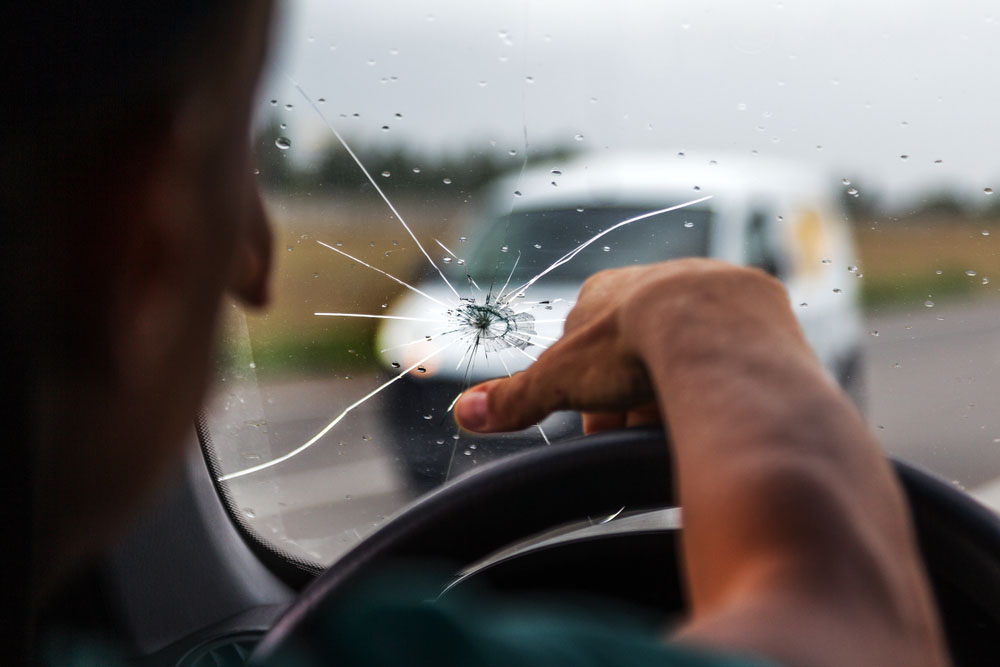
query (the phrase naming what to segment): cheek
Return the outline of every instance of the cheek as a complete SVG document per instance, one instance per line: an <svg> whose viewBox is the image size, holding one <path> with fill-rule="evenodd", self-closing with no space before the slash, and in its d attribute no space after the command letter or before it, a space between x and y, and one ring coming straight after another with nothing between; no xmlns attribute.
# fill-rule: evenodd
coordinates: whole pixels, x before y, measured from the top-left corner
<svg viewBox="0 0 1000 667"><path fill-rule="evenodd" d="M201 247L192 249L208 274L202 278L221 293L228 283L232 272L231 267L239 260L250 217L253 213L252 202L253 184L248 151L241 143L236 145L229 141L229 146L223 149L217 159L210 161L201 172L198 183L194 184L200 194L201 210L199 229Z"/></svg>

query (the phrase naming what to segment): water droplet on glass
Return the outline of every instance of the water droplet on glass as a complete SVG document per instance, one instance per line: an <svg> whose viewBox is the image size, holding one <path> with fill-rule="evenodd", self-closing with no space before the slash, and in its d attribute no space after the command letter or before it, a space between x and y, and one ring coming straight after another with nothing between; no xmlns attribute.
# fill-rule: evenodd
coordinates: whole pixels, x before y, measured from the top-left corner
<svg viewBox="0 0 1000 667"><path fill-rule="evenodd" d="M839 288L833 288L833 293L838 294L842 293L842 290Z"/></svg>
<svg viewBox="0 0 1000 667"><path fill-rule="evenodd" d="M527 76L526 78L525 76L525 82L529 84L530 84L534 83L535 79L531 76Z"/></svg>
<svg viewBox="0 0 1000 667"><path fill-rule="evenodd" d="M561 170L557 169L552 169L551 172L551 174L559 176L559 175L563 175L562 174Z"/></svg>
<svg viewBox="0 0 1000 667"><path fill-rule="evenodd" d="M270 101L270 105L273 106L277 106L278 102L276 99L271 99Z"/></svg>
<svg viewBox="0 0 1000 667"><path fill-rule="evenodd" d="M842 184L846 186L849 185L851 185L851 181L849 179L845 178L842 179Z"/></svg>
<svg viewBox="0 0 1000 667"><path fill-rule="evenodd" d="M386 178L388 178L392 175L391 174L388 170L381 172L381 175Z"/></svg>
<svg viewBox="0 0 1000 667"><path fill-rule="evenodd" d="M422 374L427 372L427 369L424 367L420 366L416 369L419 373L423 373Z"/></svg>
<svg viewBox="0 0 1000 667"><path fill-rule="evenodd" d="M285 103L284 107L286 110L290 110L294 108L294 105L290 103L286 104Z"/></svg>
<svg viewBox="0 0 1000 667"><path fill-rule="evenodd" d="M984 276L981 281L981 284L986 285L987 285L990 283L990 279L988 277Z"/></svg>
<svg viewBox="0 0 1000 667"><path fill-rule="evenodd" d="M509 156L516 156L517 154L517 150L515 149L510 149L507 151Z"/></svg>
<svg viewBox="0 0 1000 667"><path fill-rule="evenodd" d="M981 232L982 236L990 236L990 231L988 230L984 230Z"/></svg>
<svg viewBox="0 0 1000 667"><path fill-rule="evenodd" d="M827 265L832 264L832 260L828 258L824 258L823 260L822 258L822 264Z"/></svg>
<svg viewBox="0 0 1000 667"><path fill-rule="evenodd" d="M993 193L993 189L989 187L985 187L987 188L984 188L984 194L988 195L992 195Z"/></svg>
<svg viewBox="0 0 1000 667"><path fill-rule="evenodd" d="M574 134L574 140L578 141L582 141L584 139L584 135L580 134L576 134L575 136Z"/></svg>
<svg viewBox="0 0 1000 667"><path fill-rule="evenodd" d="M871 336L876 337L880 336L878 330L872 330L869 332Z"/></svg>
<svg viewBox="0 0 1000 667"><path fill-rule="evenodd" d="M517 190L516 189L513 193L514 196L517 197L521 197L522 195L521 191Z"/></svg>
<svg viewBox="0 0 1000 667"><path fill-rule="evenodd" d="M856 198L860 196L860 193L856 188L852 187L847 190L847 194L851 196Z"/></svg>
<svg viewBox="0 0 1000 667"><path fill-rule="evenodd" d="M243 508L243 512L246 517L251 518L256 518L256 514L254 510L251 508Z"/></svg>
<svg viewBox="0 0 1000 667"><path fill-rule="evenodd" d="M287 252L291 252L293 251L293 247L291 246L287 246L286 248Z"/></svg>
<svg viewBox="0 0 1000 667"><path fill-rule="evenodd" d="M291 146L291 142L289 138L283 136L279 137L275 140L275 145L278 149L283 150L288 150Z"/></svg>
<svg viewBox="0 0 1000 667"><path fill-rule="evenodd" d="M935 161L934 159L934 164L942 164L943 162L943 160L941 159L936 159Z"/></svg>
<svg viewBox="0 0 1000 667"><path fill-rule="evenodd" d="M909 159L909 155L907 154L902 154L901 156L900 154L900 159L905 161Z"/></svg>
<svg viewBox="0 0 1000 667"><path fill-rule="evenodd" d="M452 258L448 256L445 256L441 258L444 263L450 263L452 262Z"/></svg>
<svg viewBox="0 0 1000 667"><path fill-rule="evenodd" d="M608 246L603 246L601 251L608 252L612 249Z"/></svg>
<svg viewBox="0 0 1000 667"><path fill-rule="evenodd" d="M287 123L281 123L279 126L280 129L287 129Z"/></svg>
<svg viewBox="0 0 1000 667"><path fill-rule="evenodd" d="M469 239L465 236L461 236L457 239L461 242L465 242Z"/></svg>
<svg viewBox="0 0 1000 667"><path fill-rule="evenodd" d="M858 269L856 266L850 265L846 268L849 273L857 273Z"/></svg>
<svg viewBox="0 0 1000 667"><path fill-rule="evenodd" d="M382 125L384 126L381 126L381 131L386 132L387 132L390 130L390 126L386 125Z"/></svg>
<svg viewBox="0 0 1000 667"><path fill-rule="evenodd" d="M694 223L690 221L686 221L683 223L683 227L688 228L692 228L694 225Z"/></svg>
<svg viewBox="0 0 1000 667"><path fill-rule="evenodd" d="M478 84L479 86L484 88L485 87L488 85L486 81L482 80L478 82Z"/></svg>
<svg viewBox="0 0 1000 667"><path fill-rule="evenodd" d="M400 363L398 362L392 362L391 365L392 368L396 369L400 368Z"/></svg>
<svg viewBox="0 0 1000 667"><path fill-rule="evenodd" d="M801 307L808 307L808 303L806 302L802 302L798 305Z"/></svg>
<svg viewBox="0 0 1000 667"><path fill-rule="evenodd" d="M541 249L543 245L536 243L532 246L536 249Z"/></svg>
<svg viewBox="0 0 1000 667"><path fill-rule="evenodd" d="M452 183L452 179L450 178L443 178L442 181L443 184L449 185Z"/></svg>
<svg viewBox="0 0 1000 667"><path fill-rule="evenodd" d="M928 308L932 308L936 304L931 300L929 299L924 301L924 306Z"/></svg>
<svg viewBox="0 0 1000 667"><path fill-rule="evenodd" d="M314 279L319 277L319 273L314 271L313 276Z"/></svg>
<svg viewBox="0 0 1000 667"><path fill-rule="evenodd" d="M966 276L973 277L977 275L977 271L970 269L965 272Z"/></svg>
<svg viewBox="0 0 1000 667"><path fill-rule="evenodd" d="M509 246L505 245L502 245L500 249L501 252L505 253L509 252Z"/></svg>
<svg viewBox="0 0 1000 667"><path fill-rule="evenodd" d="M430 420L434 417L430 414L425 414L427 415L423 415L423 419L428 420Z"/></svg>
<svg viewBox="0 0 1000 667"><path fill-rule="evenodd" d="M255 369L256 367L256 363L254 362L250 362L249 367L251 369Z"/></svg>

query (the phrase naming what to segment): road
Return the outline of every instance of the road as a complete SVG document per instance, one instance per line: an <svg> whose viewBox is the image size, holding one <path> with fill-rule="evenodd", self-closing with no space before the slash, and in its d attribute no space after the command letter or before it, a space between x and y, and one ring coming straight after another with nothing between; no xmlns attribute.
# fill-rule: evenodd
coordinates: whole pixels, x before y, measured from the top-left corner
<svg viewBox="0 0 1000 667"><path fill-rule="evenodd" d="M865 337L865 414L887 452L928 468L1000 508L1000 303L979 303L921 309L870 316ZM330 434L306 451L269 471L234 479L229 485L237 505L256 529L304 557L327 563L365 536L413 497L406 485L396 453L388 444L393 436L387 429L394 411L413 406L388 406L377 396L352 411ZM285 453L306 441L346 407L377 385L372 377L316 379L257 387L247 384L220 394L211 410L224 472L237 470Z"/></svg>
<svg viewBox="0 0 1000 667"><path fill-rule="evenodd" d="M974 489L1000 477L1000 305L979 303L946 308L936 307L871 317L868 326L879 334L866 337L866 413L869 421L889 453L917 463L968 489Z"/></svg>

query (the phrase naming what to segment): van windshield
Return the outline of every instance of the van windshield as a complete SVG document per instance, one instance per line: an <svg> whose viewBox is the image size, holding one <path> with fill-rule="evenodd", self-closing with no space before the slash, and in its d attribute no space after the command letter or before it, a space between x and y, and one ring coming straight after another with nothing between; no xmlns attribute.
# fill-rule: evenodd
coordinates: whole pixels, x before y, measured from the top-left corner
<svg viewBox="0 0 1000 667"><path fill-rule="evenodd" d="M512 285L528 281L576 248L617 224L657 210L657 206L640 207L604 207L522 211L495 220L486 225L487 232L471 253L469 264L482 270L494 267L499 278L511 277ZM595 240L552 274L552 278L580 283L589 276L601 270L633 264L644 264L687 256L708 256L711 213L705 209L688 208L663 213L622 226Z"/></svg>

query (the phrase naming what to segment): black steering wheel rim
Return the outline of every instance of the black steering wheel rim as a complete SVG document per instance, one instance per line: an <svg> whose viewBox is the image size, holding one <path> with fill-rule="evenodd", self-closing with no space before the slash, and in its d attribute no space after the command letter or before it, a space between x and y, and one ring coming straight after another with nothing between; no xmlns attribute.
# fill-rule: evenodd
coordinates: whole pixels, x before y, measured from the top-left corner
<svg viewBox="0 0 1000 667"><path fill-rule="evenodd" d="M674 499L669 450L662 429L645 427L596 434L530 450L493 463L457 479L414 502L345 555L307 587L261 641L249 664L261 664L291 637L304 631L323 605L382 568L398 562L434 560L468 564L519 539L583 517L611 513L624 506L635 509L671 506ZM1000 627L1000 518L955 487L909 464L894 460L893 464L909 502L919 542L940 606L960 604L977 627L969 629L962 618L953 623L944 618L953 652L970 649L969 631L976 648L979 634L995 637L992 632ZM996 663L1000 665L1000 648L995 648Z"/></svg>

